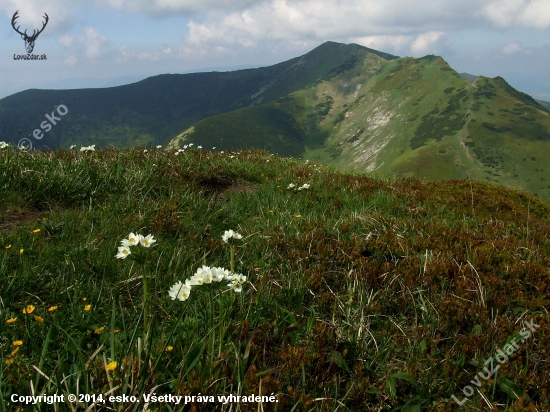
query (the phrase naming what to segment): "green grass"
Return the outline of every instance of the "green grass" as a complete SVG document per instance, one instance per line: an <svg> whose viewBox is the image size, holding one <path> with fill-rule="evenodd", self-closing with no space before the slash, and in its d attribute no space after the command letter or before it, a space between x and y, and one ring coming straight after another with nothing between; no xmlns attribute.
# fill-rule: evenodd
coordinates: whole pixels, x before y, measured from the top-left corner
<svg viewBox="0 0 550 412"><path fill-rule="evenodd" d="M90 153L72 151L40 152L0 151L0 411L55 410L45 404L26 408L11 403L11 394L87 394L140 397L142 403L118 402L105 404L116 411L144 411L143 394L215 397L216 403L150 404L150 410L301 411L441 411L495 409L511 411L540 410L550 403L547 354L550 349L549 315L550 208L534 197L491 184L460 180L425 184L416 179L377 180L361 173L345 173L309 162L274 156L259 150L219 153L190 149L176 156L175 151L107 148ZM241 293L233 293L220 284L193 287L188 301L170 300L168 290L175 282L187 280L202 265L231 268L231 249L220 237L230 228L244 236L235 241L234 271L248 277ZM483 363L520 330L525 319L540 325L490 380L486 381L461 409L451 396L463 399L462 389L483 369ZM148 249L133 246L132 251L145 253L142 262L115 258L119 244L130 232L153 235L158 241ZM274 395L279 402L219 404L217 395ZM79 405L57 404L55 411L86 410L91 402ZM312 185L306 190L288 189L289 183ZM88 410L107 410L98 405ZM32 313L23 313L32 304Z"/></svg>

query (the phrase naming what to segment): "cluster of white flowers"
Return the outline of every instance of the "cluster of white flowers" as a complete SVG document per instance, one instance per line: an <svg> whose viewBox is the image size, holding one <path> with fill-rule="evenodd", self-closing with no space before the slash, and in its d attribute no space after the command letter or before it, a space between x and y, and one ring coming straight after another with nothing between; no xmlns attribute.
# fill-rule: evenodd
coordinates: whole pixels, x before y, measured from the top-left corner
<svg viewBox="0 0 550 412"><path fill-rule="evenodd" d="M9 143L7 143L3 141L1 142L0 143L0 150L6 148L10 146Z"/></svg>
<svg viewBox="0 0 550 412"><path fill-rule="evenodd" d="M72 150L76 148L76 144L75 146L74 144L70 146L69 149Z"/></svg>
<svg viewBox="0 0 550 412"><path fill-rule="evenodd" d="M95 143L94 145L88 146L84 146L80 148L80 151L83 152L91 151L95 151Z"/></svg>
<svg viewBox="0 0 550 412"><path fill-rule="evenodd" d="M178 149L175 154L176 156L183 152L187 149L192 147L195 144L191 143L187 144L189 145L184 145L182 149ZM203 147L199 146L198 146L199 149Z"/></svg>
<svg viewBox="0 0 550 412"><path fill-rule="evenodd" d="M211 267L204 265L202 267L197 269L196 273L184 282L179 281L170 288L168 292L169 296L173 300L177 299L181 301L184 301L189 298L192 287L224 281L229 281L229 288L236 292L242 292L242 286L246 281L246 276L239 274L232 274L229 270L219 267Z"/></svg>
<svg viewBox="0 0 550 412"><path fill-rule="evenodd" d="M298 191L305 190L309 189L310 188L310 184L304 183L302 186L297 188ZM290 183L287 188L288 189L293 189L297 186L293 183Z"/></svg>
<svg viewBox="0 0 550 412"><path fill-rule="evenodd" d="M229 238L242 239L242 235L232 230L226 230L222 236L222 240L226 243L228 243Z"/></svg>
<svg viewBox="0 0 550 412"><path fill-rule="evenodd" d="M211 267L204 265L200 268L198 268L194 275L184 282L179 281L170 288L168 293L172 300L179 299L177 300L184 301L189 298L192 287L224 281L228 281L229 283L228 288L238 293L242 291L242 287L248 278L241 274L232 273L227 269L220 267ZM230 238L242 239L242 235L232 230L226 230L222 236L222 239L226 244Z"/></svg>
<svg viewBox="0 0 550 412"><path fill-rule="evenodd" d="M162 147L162 145L157 145L156 147L157 149L161 149Z"/></svg>
<svg viewBox="0 0 550 412"><path fill-rule="evenodd" d="M122 239L120 248L118 246L118 252L115 257L119 259L124 259L131 254L130 247L139 244L144 247L149 247L157 241L154 238L151 234L145 237L139 234L130 233L127 239Z"/></svg>

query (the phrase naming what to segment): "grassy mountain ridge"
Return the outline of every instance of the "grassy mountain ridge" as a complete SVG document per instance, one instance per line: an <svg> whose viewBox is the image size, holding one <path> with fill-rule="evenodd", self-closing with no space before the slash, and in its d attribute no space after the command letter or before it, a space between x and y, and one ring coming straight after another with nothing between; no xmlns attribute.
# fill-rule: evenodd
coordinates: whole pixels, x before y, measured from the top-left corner
<svg viewBox="0 0 550 412"><path fill-rule="evenodd" d="M269 103L270 108L286 112L294 118L296 127L292 129L295 143L297 135L303 142L302 157L343 168L374 172L383 175L400 175L432 180L472 179L497 183L528 191L550 202L550 171L543 167L550 161L550 118L548 110L528 95L515 90L504 79L479 76L472 82L463 78L440 57L430 55L419 59L409 58L386 60L367 54L335 75ZM282 134L273 134L258 116L250 116L251 121L243 129L233 119L233 113L227 113L222 120L218 117L204 119L182 138L173 140L170 147L180 147L183 141L215 146L225 150L253 147L257 135L259 147L277 146ZM223 137L233 131L242 136L238 142ZM264 110L258 106L249 108L250 112ZM283 144L279 143L279 153L283 154ZM206 130L216 131L209 135Z"/></svg>
<svg viewBox="0 0 550 412"><path fill-rule="evenodd" d="M307 86L338 71L340 67L348 65L357 55L370 50L361 46L326 42L305 55L272 66L228 72L218 72L183 74L166 74L148 78L142 81L128 85L101 89L61 90L27 90L0 100L0 136L9 142L16 143L23 137L28 137L35 147L67 147L72 144L95 144L101 147L111 143L120 146L148 146L163 143L201 119L251 105L270 101ZM40 140L32 139L32 133L58 105L65 105L69 112ZM373 51L388 58L397 57Z"/></svg>

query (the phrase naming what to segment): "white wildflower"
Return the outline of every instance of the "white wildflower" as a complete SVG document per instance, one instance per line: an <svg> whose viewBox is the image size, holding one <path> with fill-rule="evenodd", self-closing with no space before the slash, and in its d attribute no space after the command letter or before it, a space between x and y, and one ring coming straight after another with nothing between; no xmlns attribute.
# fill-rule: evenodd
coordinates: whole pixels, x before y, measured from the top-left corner
<svg viewBox="0 0 550 412"><path fill-rule="evenodd" d="M186 283L185 284L180 281L179 281L171 287L168 292L172 300L175 300L176 298L181 301L185 301L189 297L191 289L191 285L186 281Z"/></svg>
<svg viewBox="0 0 550 412"><path fill-rule="evenodd" d="M147 247L149 247L154 243L156 242L156 239L154 239L153 235L150 234L145 237L144 237L140 235L137 236L140 236L139 243L140 241L141 246L149 248Z"/></svg>
<svg viewBox="0 0 550 412"><path fill-rule="evenodd" d="M216 269L212 271L213 275L213 280L217 282L221 282L220 281L228 278L229 275L230 277L230 271L226 269L219 267L213 269Z"/></svg>
<svg viewBox="0 0 550 412"><path fill-rule="evenodd" d="M222 240L226 243L228 243L229 238L242 239L242 235L232 230L226 230L222 236Z"/></svg>
<svg viewBox="0 0 550 412"><path fill-rule="evenodd" d="M136 245L140 242L143 237L143 236L138 234L130 233L127 239L124 239L121 241L122 245L127 247Z"/></svg>
<svg viewBox="0 0 550 412"><path fill-rule="evenodd" d="M124 259L129 255L131 254L129 247L125 246L121 246L118 248L118 252L117 255L114 256L119 259Z"/></svg>
<svg viewBox="0 0 550 412"><path fill-rule="evenodd" d="M80 150L82 152L95 151L95 143L94 145L86 146L81 147Z"/></svg>

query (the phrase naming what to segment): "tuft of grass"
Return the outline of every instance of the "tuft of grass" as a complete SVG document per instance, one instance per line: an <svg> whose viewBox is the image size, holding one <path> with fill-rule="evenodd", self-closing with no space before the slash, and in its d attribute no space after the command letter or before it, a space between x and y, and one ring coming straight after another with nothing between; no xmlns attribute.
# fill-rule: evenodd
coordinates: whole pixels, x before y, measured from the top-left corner
<svg viewBox="0 0 550 412"><path fill-rule="evenodd" d="M532 196L495 185L461 180L425 184L416 179L380 180L358 173L346 173L311 162L273 156L257 149L223 153L189 149L176 155L175 151L109 148L87 153L72 151L21 152L10 149L0 152L0 197L4 205L19 202L23 211L34 211L36 217L0 227L0 412L25 408L11 402L10 395L84 394L110 396L135 396L141 402L88 402L56 404L55 410L145 410L144 394L215 397L213 403L191 400L183 410L296 411L459 410L453 396L463 399L462 390L482 368L483 362L520 330L524 321L532 321L541 326L464 405L471 410L489 406L503 410L542 409L549 404L549 322L550 208ZM174 283L188 279L201 265L227 267L248 277L241 293L215 288L195 288L184 302L169 299L168 290ZM152 233L157 241L138 265L115 259L118 244L129 232ZM218 404L217 396L274 395L278 402ZM244 236L230 248L221 238L229 228ZM150 410L182 410L180 405L150 404ZM147 276L147 294L143 293L143 275ZM49 408L42 402L35 410Z"/></svg>

